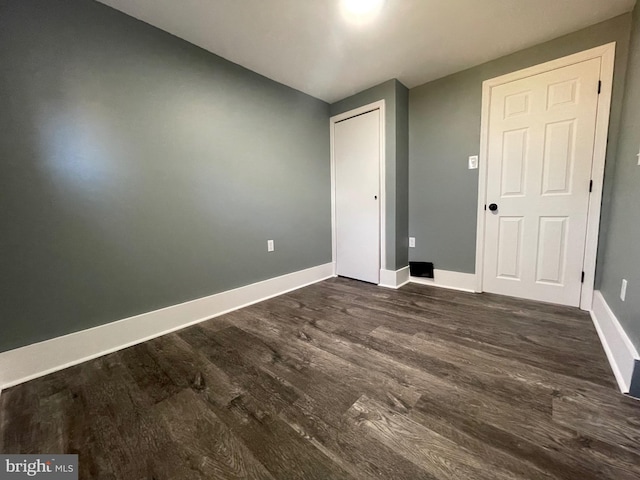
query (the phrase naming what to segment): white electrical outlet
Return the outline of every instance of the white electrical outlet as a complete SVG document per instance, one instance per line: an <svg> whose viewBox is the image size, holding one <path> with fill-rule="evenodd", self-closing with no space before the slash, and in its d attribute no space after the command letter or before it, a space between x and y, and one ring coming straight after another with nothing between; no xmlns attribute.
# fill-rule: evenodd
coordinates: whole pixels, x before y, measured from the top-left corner
<svg viewBox="0 0 640 480"><path fill-rule="evenodd" d="M268 240L267 244L268 248L268 252L273 252L275 250L274 245L274 240Z"/></svg>
<svg viewBox="0 0 640 480"><path fill-rule="evenodd" d="M622 282L621 288L620 297L622 301L625 301L626 297L627 285L628 284L626 279L623 279Z"/></svg>
<svg viewBox="0 0 640 480"><path fill-rule="evenodd" d="M468 160L468 168L471 169L478 169L478 166L479 158L476 154L476 156L470 156Z"/></svg>
<svg viewBox="0 0 640 480"><path fill-rule="evenodd" d="M409 247L411 248L415 248L415 237L409 237Z"/></svg>

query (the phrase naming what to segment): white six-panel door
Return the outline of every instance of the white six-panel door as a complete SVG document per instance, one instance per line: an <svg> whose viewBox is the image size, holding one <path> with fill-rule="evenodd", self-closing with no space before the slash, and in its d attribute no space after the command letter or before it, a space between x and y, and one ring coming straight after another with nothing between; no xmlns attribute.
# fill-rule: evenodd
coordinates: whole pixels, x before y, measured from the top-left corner
<svg viewBox="0 0 640 480"><path fill-rule="evenodd" d="M598 84L602 60L598 58L512 82L493 88L490 102L485 225L485 240L483 286L484 291L573 306L580 305L581 281L584 257L598 99Z"/></svg>
<svg viewBox="0 0 640 480"><path fill-rule="evenodd" d="M338 275L378 284L380 268L380 110L372 111L335 123L334 130L335 196L336 246L336 271Z"/></svg>

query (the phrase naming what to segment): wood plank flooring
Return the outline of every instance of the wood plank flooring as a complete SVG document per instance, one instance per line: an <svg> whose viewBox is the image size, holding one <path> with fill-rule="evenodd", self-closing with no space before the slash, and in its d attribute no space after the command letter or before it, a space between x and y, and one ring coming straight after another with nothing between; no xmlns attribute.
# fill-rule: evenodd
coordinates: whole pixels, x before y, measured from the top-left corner
<svg viewBox="0 0 640 480"><path fill-rule="evenodd" d="M3 391L0 397L0 451L7 453L79 453L81 479L481 479L640 479L640 402L620 394L588 314L578 310L486 294L476 295L410 284L396 291L337 277L183 330Z"/></svg>

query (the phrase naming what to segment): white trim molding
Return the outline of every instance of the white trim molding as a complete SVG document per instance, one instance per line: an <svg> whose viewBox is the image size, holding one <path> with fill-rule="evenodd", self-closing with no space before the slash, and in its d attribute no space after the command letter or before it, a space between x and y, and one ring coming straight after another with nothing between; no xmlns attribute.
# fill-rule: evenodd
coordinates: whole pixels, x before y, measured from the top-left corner
<svg viewBox="0 0 640 480"><path fill-rule="evenodd" d="M380 110L380 167L379 204L380 208L379 212L380 218L380 269L385 271L386 267L386 158L386 125L385 100L380 100L332 117L330 119L330 161L331 183L331 213L332 235L332 260L335 264L337 260L337 242L336 219L336 179L334 143L335 137L335 124L341 121L376 110Z"/></svg>
<svg viewBox="0 0 640 480"><path fill-rule="evenodd" d="M125 348L285 293L333 277L333 263L328 263L220 293L135 316L16 349L0 353L0 390L22 383L27 381Z"/></svg>
<svg viewBox="0 0 640 480"><path fill-rule="evenodd" d="M434 279L410 276L410 281L413 283L445 288L455 290L475 293L476 283L476 275L451 271L434 269Z"/></svg>
<svg viewBox="0 0 640 480"><path fill-rule="evenodd" d="M617 382L622 393L628 394L631 387L631 383L635 366L640 362L640 356L600 291L595 291L593 298L593 306L590 314Z"/></svg>
<svg viewBox="0 0 640 480"><path fill-rule="evenodd" d="M384 270L380 270L380 281L379 286L387 288L397 289L407 284L410 280L409 268L408 266L403 268L396 271Z"/></svg>
<svg viewBox="0 0 640 480"><path fill-rule="evenodd" d="M612 42L608 44L505 75L483 82L478 200L477 213L476 262L476 282L475 291L483 292L483 267L485 244L485 213L489 134L489 112L492 89L501 85L571 65L597 58L601 59L601 93L598 99L595 138L591 178L593 182L593 188L589 204L584 261L583 268L585 275L580 298L580 309L590 310L594 291L596 259L598 243L607 141L612 94L616 43Z"/></svg>

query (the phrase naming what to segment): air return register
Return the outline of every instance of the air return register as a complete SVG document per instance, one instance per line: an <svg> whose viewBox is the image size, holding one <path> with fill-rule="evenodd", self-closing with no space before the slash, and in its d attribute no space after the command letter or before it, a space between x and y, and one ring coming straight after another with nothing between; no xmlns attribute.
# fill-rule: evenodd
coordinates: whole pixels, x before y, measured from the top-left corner
<svg viewBox="0 0 640 480"><path fill-rule="evenodd" d="M410 271L410 275L416 277L434 278L434 266L432 262L409 262Z"/></svg>

